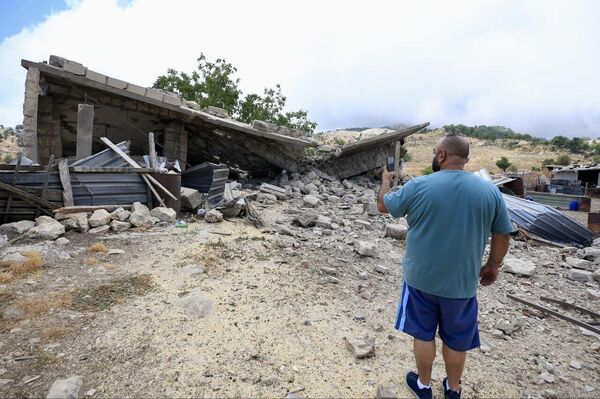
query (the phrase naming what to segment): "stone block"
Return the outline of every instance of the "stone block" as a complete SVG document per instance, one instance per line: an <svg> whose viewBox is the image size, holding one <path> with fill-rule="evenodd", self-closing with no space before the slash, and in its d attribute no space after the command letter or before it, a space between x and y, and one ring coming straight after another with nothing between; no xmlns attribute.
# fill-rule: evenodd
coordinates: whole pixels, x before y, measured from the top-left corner
<svg viewBox="0 0 600 399"><path fill-rule="evenodd" d="M290 196L288 191L280 187L272 185L267 183L263 183L260 187L259 191L266 193L272 194L276 196L278 199L283 200L287 199Z"/></svg>
<svg viewBox="0 0 600 399"><path fill-rule="evenodd" d="M582 282L588 282L592 281L593 275L593 273L589 271L577 269L571 269L569 273L569 278L572 280Z"/></svg>
<svg viewBox="0 0 600 399"><path fill-rule="evenodd" d="M515 258L511 257L507 257L504 261L504 265L503 269L507 272L513 274L521 276L532 276L535 272L536 266L531 260Z"/></svg>
<svg viewBox="0 0 600 399"><path fill-rule="evenodd" d="M144 87L139 86L131 83L128 83L126 89L128 91L138 95L145 96L146 94L146 90L148 90Z"/></svg>
<svg viewBox="0 0 600 399"><path fill-rule="evenodd" d="M317 207L320 203L320 199L314 196L310 195L306 195L303 199L303 206L312 208Z"/></svg>
<svg viewBox="0 0 600 399"><path fill-rule="evenodd" d="M126 89L128 83L125 81L110 77L108 77L107 82L108 85L115 88L120 89Z"/></svg>
<svg viewBox="0 0 600 399"><path fill-rule="evenodd" d="M371 242L361 241L357 242L357 246L356 250L360 255L365 256L374 257L377 253L377 249L375 244Z"/></svg>
<svg viewBox="0 0 600 399"><path fill-rule="evenodd" d="M184 209L193 210L197 208L202 205L202 196L199 191L191 188L181 187L180 195L181 203L181 208Z"/></svg>
<svg viewBox="0 0 600 399"><path fill-rule="evenodd" d="M217 107L213 106L209 106L202 110L203 111L215 116L222 118L229 118L229 113L224 109Z"/></svg>
<svg viewBox="0 0 600 399"><path fill-rule="evenodd" d="M406 237L408 228L404 225L400 224L387 224L386 227L385 232L385 236L397 239L404 240Z"/></svg>
<svg viewBox="0 0 600 399"><path fill-rule="evenodd" d="M49 60L49 65L61 68L63 68L65 61L68 61L63 57L58 56L56 55L50 55Z"/></svg>
<svg viewBox="0 0 600 399"><path fill-rule="evenodd" d="M67 60L65 60L63 66L63 70L67 71L76 75L85 76L87 69L86 67L79 63L73 61Z"/></svg>
<svg viewBox="0 0 600 399"><path fill-rule="evenodd" d="M148 89L147 87L145 96L155 100L162 101L164 96L164 93L161 91L149 88Z"/></svg>
<svg viewBox="0 0 600 399"><path fill-rule="evenodd" d="M107 80L108 78L107 76L94 71L88 69L86 72L85 77L90 80L103 84L107 84Z"/></svg>
<svg viewBox="0 0 600 399"><path fill-rule="evenodd" d="M181 106L182 105L182 101L179 96L168 94L164 94L163 98L163 102L165 102L165 103L177 106Z"/></svg>

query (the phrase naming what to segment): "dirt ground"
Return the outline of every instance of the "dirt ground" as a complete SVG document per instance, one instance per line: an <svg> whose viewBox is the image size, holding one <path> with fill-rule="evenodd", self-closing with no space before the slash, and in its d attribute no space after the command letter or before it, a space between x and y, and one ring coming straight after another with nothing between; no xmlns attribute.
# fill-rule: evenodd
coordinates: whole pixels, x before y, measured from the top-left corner
<svg viewBox="0 0 600 399"><path fill-rule="evenodd" d="M14 319L0 321L0 395L7 397L44 397L54 379L78 375L84 377L80 396L116 397L284 397L291 392L300 397L374 397L378 384L393 383L400 398L409 396L402 382L406 371L414 368L410 338L392 329L402 280L401 266L405 242L382 237L389 216L367 216L360 205L346 207L334 204L322 204L319 213L352 221L338 230L293 227L291 221L301 208L296 199L261 208L271 227L259 230L236 218L215 225L200 221L179 229L172 225L97 237L68 232L69 245L60 248L54 243L20 242L7 251L39 251L44 263L40 271L18 276L0 286L0 312L13 305L26 311ZM533 277L520 277L503 272L498 283L479 291L482 348L470 352L463 380L464 397L600 397L600 338L583 334L579 327L525 307L506 298L508 292L537 302L540 295L566 299L599 313L600 301L588 299L586 291L599 285L568 280L562 253L556 248L512 240L511 256L534 261L538 269ZM375 357L356 360L344 344L344 337L367 336L375 341ZM212 301L211 313L198 319L185 313L180 301L192 294ZM377 256L361 257L354 251L359 241L377 242ZM441 397L441 381L445 375L440 355L434 369L434 396ZM125 253L90 252L90 245L100 241L109 249L122 249ZM541 372L550 373L554 382L544 382ZM284 225L295 237L277 233ZM390 269L386 274L375 271L377 264ZM573 311L563 311L577 318L586 319Z"/></svg>

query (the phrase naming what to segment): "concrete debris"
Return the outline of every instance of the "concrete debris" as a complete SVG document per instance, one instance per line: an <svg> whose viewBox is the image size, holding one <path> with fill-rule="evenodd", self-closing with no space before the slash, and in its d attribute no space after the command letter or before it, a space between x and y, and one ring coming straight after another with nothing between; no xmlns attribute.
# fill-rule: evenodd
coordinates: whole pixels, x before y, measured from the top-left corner
<svg viewBox="0 0 600 399"><path fill-rule="evenodd" d="M318 213L311 211L307 211L309 212L304 212L297 216L294 220L295 223L302 227L314 227L319 217Z"/></svg>
<svg viewBox="0 0 600 399"><path fill-rule="evenodd" d="M315 226L318 227L326 229L332 229L333 225L331 219L325 216L321 215L319 215L316 222L315 221Z"/></svg>
<svg viewBox="0 0 600 399"><path fill-rule="evenodd" d="M260 186L259 190L264 193L276 195L274 196L279 200L284 200L288 199L291 195L288 191L280 187L266 183L264 183Z"/></svg>
<svg viewBox="0 0 600 399"><path fill-rule="evenodd" d="M62 246L68 245L70 242L67 238L63 237L57 238L54 242L55 245Z"/></svg>
<svg viewBox="0 0 600 399"><path fill-rule="evenodd" d="M389 269L387 267L380 265L375 265L374 270L379 273L382 274L387 274L389 273Z"/></svg>
<svg viewBox="0 0 600 399"><path fill-rule="evenodd" d="M520 259L513 257L505 257L503 268L506 272L520 276L531 276L535 273L536 265L532 261L525 259Z"/></svg>
<svg viewBox="0 0 600 399"><path fill-rule="evenodd" d="M306 207L313 208L317 207L320 203L321 202L320 199L315 196L311 195L305 195L303 199L303 205Z"/></svg>
<svg viewBox="0 0 600 399"><path fill-rule="evenodd" d="M565 262L569 267L574 268L591 271L595 270L596 266L594 263L584 259L581 259L573 257L565 257Z"/></svg>
<svg viewBox="0 0 600 399"><path fill-rule="evenodd" d="M89 225L93 228L109 224L112 219L111 214L104 209L99 209L95 211L94 211L92 215L88 220Z"/></svg>
<svg viewBox="0 0 600 399"><path fill-rule="evenodd" d="M356 250L360 255L364 256L373 257L377 255L377 247L374 243L370 242L363 241L359 241L357 244Z"/></svg>
<svg viewBox="0 0 600 399"><path fill-rule="evenodd" d="M91 229L87 232L90 234L96 235L98 234L102 234L107 232L110 230L110 226L108 225L104 225L94 228Z"/></svg>
<svg viewBox="0 0 600 399"><path fill-rule="evenodd" d="M388 237L401 240L404 240L406 237L408 229L405 225L401 224L387 224L385 228L385 237Z"/></svg>
<svg viewBox="0 0 600 399"><path fill-rule="evenodd" d="M204 219L207 223L215 223L222 222L224 218L222 213L219 211L214 209L209 211L205 214Z"/></svg>
<svg viewBox="0 0 600 399"><path fill-rule="evenodd" d="M58 379L54 381L48 392L46 396L47 399L74 399L78 398L80 390L83 384L83 377L75 375L65 379Z"/></svg>
<svg viewBox="0 0 600 399"><path fill-rule="evenodd" d="M276 203L277 203L277 198L275 195L268 193L259 192L258 194L257 192L257 201L268 205L272 205Z"/></svg>
<svg viewBox="0 0 600 399"><path fill-rule="evenodd" d="M203 202L201 193L197 190L190 188L185 187L181 187L180 192L181 208L187 210L192 211L200 207Z"/></svg>
<svg viewBox="0 0 600 399"><path fill-rule="evenodd" d="M175 222L176 218L176 212L174 209L165 207L156 207L150 212L151 216L152 216L163 222Z"/></svg>
<svg viewBox="0 0 600 399"><path fill-rule="evenodd" d="M192 293L178 300L179 306L183 308L184 312L189 316L196 319L201 318L208 316L211 312L212 306L212 301L203 296L201 293Z"/></svg>
<svg viewBox="0 0 600 399"><path fill-rule="evenodd" d="M149 215L150 213L150 211L148 207L140 202L135 202L132 204L131 211L132 213L136 213L145 215Z"/></svg>
<svg viewBox="0 0 600 399"><path fill-rule="evenodd" d="M115 232L120 232L125 231L131 228L132 224L129 222L121 221L117 220L113 220L110 224L110 229Z"/></svg>
<svg viewBox="0 0 600 399"><path fill-rule="evenodd" d="M344 338L347 349L353 354L355 358L360 359L371 357L375 356L375 342L367 337L358 337L354 338Z"/></svg>
<svg viewBox="0 0 600 399"><path fill-rule="evenodd" d="M27 258L16 251L15 253L10 253L3 257L2 261L8 263L13 263L22 262L26 260Z"/></svg>
<svg viewBox="0 0 600 399"><path fill-rule="evenodd" d="M574 281L583 282L591 282L593 273L589 271L585 270L577 269L571 269L569 273L569 278Z"/></svg>
<svg viewBox="0 0 600 399"><path fill-rule="evenodd" d="M138 227L152 227L158 220L158 219L150 215L148 208L142 205L145 209L138 207L139 210L134 210L130 216L129 221L133 226Z"/></svg>

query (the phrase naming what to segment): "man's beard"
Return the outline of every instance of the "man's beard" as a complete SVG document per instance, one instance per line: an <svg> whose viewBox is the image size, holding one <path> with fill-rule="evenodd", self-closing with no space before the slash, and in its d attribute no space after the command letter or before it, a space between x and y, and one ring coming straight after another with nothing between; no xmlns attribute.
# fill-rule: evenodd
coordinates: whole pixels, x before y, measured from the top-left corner
<svg viewBox="0 0 600 399"><path fill-rule="evenodd" d="M441 170L441 168L439 164L436 156L434 156L432 160L432 164L431 164L433 173L434 172L437 172Z"/></svg>

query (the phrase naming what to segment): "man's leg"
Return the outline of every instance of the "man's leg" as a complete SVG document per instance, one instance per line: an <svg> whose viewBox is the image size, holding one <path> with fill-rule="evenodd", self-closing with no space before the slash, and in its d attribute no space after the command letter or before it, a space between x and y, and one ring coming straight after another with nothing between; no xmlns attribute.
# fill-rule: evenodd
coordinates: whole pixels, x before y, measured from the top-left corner
<svg viewBox="0 0 600 399"><path fill-rule="evenodd" d="M414 338L414 351L419 380L419 381L426 386L431 384L431 377L432 367L436 354L435 340L429 341L424 341Z"/></svg>
<svg viewBox="0 0 600 399"><path fill-rule="evenodd" d="M451 349L445 344L443 344L442 350L448 381L449 388L453 391L458 392L460 391L460 382L464 367L466 359L466 352L461 352L455 351Z"/></svg>

